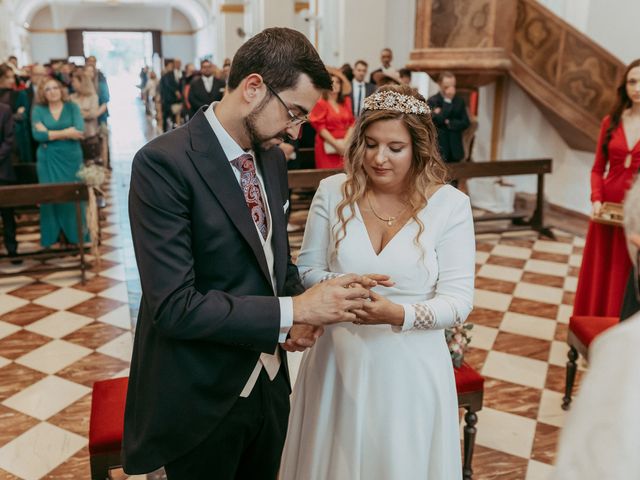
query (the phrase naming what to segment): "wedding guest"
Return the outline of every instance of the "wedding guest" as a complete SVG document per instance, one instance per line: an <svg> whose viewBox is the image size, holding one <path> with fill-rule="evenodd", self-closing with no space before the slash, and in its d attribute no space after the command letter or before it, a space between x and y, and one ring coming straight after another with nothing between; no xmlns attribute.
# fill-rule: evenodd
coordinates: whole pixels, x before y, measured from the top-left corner
<svg viewBox="0 0 640 480"><path fill-rule="evenodd" d="M70 95L70 99L79 107L84 123L84 137L82 141L83 158L85 162L94 163L102 163L98 126L99 102L92 78L82 69L76 69L72 75L72 84L74 93Z"/></svg>
<svg viewBox="0 0 640 480"><path fill-rule="evenodd" d="M366 479L371 480L408 479L456 480L462 477L456 385L452 363L443 329L462 324L472 309L475 266L475 243L470 198L446 183L446 170L438 153L436 130L423 97L408 86L386 86L366 99L364 112L359 119L344 162L346 172L322 180L310 208L298 265L305 288L313 288L331 278L350 272L365 275L373 269L391 277L385 288L373 288L369 301L356 311L357 321L328 326L312 350L305 352L292 397L292 408L279 479L284 480Z"/></svg>
<svg viewBox="0 0 640 480"><path fill-rule="evenodd" d="M592 216L597 217L604 202L622 203L626 192L630 188L632 180L640 168L640 58L627 66L617 89L617 100L609 115L603 119L591 175L591 190ZM598 223L592 220L589 224L575 298L573 314L585 316L619 316L626 283L630 273L631 265L627 253L625 236L622 227Z"/></svg>
<svg viewBox="0 0 640 480"><path fill-rule="evenodd" d="M13 124L13 113L10 107L6 104L0 103L0 186L10 185L14 183L16 179L12 163L12 154L14 137ZM13 208L0 208L0 215L2 219L3 229L3 242L9 256L14 258L17 254L16 223ZM15 260L14 263L20 263Z"/></svg>
<svg viewBox="0 0 640 480"><path fill-rule="evenodd" d="M363 108L365 98L374 93L376 89L376 85L365 81L368 65L364 60L357 60L354 65L353 71L352 90L350 96L352 104L352 111L355 119L359 116Z"/></svg>
<svg viewBox="0 0 640 480"><path fill-rule="evenodd" d="M201 62L201 75L192 82L189 92L189 103L191 107L191 116L193 116L200 108L213 102L221 100L224 92L225 85L223 81L218 79L214 75L214 67L212 63L206 59Z"/></svg>
<svg viewBox="0 0 640 480"><path fill-rule="evenodd" d="M80 142L84 137L84 121L79 107L69 99L68 92L57 79L50 79L40 84L35 105L32 114L32 129L34 138L40 143L37 152L37 170L39 183L61 183L78 181L77 173L81 166L83 158ZM41 204L40 212L41 245L48 247L59 242L63 246L69 244L77 244L79 240L78 236L75 205L70 203L62 204Z"/></svg>
<svg viewBox="0 0 640 480"><path fill-rule="evenodd" d="M432 118L437 128L440 153L444 163L456 163L464 159L464 148L462 134L470 125L467 109L464 99L456 94L456 79L453 73L446 71L440 74L439 81L440 91L428 99L428 103L432 111Z"/></svg>
<svg viewBox="0 0 640 480"><path fill-rule="evenodd" d="M317 103L310 114L310 121L316 132L314 151L316 168L343 168L343 156L346 148L346 144L351 134L355 120L352 111L351 100L349 96L351 89L350 83L338 69L328 67L332 80L332 90L323 93L322 97Z"/></svg>
<svg viewBox="0 0 640 480"><path fill-rule="evenodd" d="M393 69L391 63L393 60L393 51L389 48L385 48L381 50L380 56L380 60L381 66L372 72L370 78L369 83L377 84L374 77L376 73L386 71L384 70L389 70Z"/></svg>

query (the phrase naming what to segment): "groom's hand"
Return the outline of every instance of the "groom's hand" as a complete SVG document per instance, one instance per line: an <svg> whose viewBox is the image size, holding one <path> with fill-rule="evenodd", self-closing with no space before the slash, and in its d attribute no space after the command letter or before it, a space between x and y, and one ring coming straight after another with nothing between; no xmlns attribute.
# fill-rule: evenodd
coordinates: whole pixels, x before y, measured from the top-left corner
<svg viewBox="0 0 640 480"><path fill-rule="evenodd" d="M369 289L377 285L376 281L365 276L353 274L347 274L315 285L300 295L293 297L294 324L302 323L317 326L327 325L342 322L351 322L357 319L353 311L362 309L365 301L370 295Z"/></svg>
<svg viewBox="0 0 640 480"><path fill-rule="evenodd" d="M288 337L285 343L281 344L283 349L290 352L296 352L303 351L314 346L316 341L324 332L324 328L300 324L299 325L295 325L290 329Z"/></svg>

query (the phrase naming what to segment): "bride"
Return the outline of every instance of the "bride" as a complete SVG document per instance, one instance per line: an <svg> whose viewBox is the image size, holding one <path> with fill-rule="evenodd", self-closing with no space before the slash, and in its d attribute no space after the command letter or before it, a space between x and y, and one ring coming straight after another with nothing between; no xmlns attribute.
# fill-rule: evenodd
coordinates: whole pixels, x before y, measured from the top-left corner
<svg viewBox="0 0 640 480"><path fill-rule="evenodd" d="M452 364L443 329L463 323L472 309L475 247L471 209L468 197L446 183L446 170L438 154L436 134L425 99L409 86L386 86L367 99L345 159L345 173L322 180L311 206L298 265L306 288L346 272L364 273L373 271L389 275L391 281L381 281L363 310L355 311L358 321L329 326L314 348L305 353L293 395L290 421L280 472L281 480L454 480L462 477L456 390Z"/></svg>

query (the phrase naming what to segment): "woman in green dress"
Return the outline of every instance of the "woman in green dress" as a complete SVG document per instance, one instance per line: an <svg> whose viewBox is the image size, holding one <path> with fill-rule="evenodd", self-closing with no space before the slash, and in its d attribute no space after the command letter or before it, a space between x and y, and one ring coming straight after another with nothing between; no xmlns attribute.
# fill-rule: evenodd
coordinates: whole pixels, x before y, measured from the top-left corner
<svg viewBox="0 0 640 480"><path fill-rule="evenodd" d="M38 86L37 101L32 113L32 130L34 138L39 144L37 151L37 170L39 183L61 183L78 181L77 173L81 166L83 159L80 141L83 137L84 123L79 107L69 100L67 91L58 80L50 79ZM68 243L75 244L79 241L78 237L75 206L72 202L63 204L42 204L40 210L41 244L46 247L58 242L64 245ZM86 232L83 206L83 232Z"/></svg>

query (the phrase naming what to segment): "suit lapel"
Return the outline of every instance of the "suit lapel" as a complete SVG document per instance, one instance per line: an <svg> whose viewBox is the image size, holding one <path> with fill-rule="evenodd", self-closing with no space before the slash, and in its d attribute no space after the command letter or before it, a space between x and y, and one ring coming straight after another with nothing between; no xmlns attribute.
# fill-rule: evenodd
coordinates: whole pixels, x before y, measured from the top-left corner
<svg viewBox="0 0 640 480"><path fill-rule="evenodd" d="M187 150L188 155L202 178L225 211L246 242L248 243L257 259L261 269L267 280L271 283L271 279L265 257L263 247L256 228L246 204L242 191L227 159L204 114L204 108L199 111L188 124L191 137L192 150Z"/></svg>
<svg viewBox="0 0 640 480"><path fill-rule="evenodd" d="M286 225L281 196L277 165L278 158L274 158L278 153L268 151L256 153L258 166L259 166L263 178L271 216L272 245L274 254L274 270L277 292L280 292L285 282L287 260L286 258L287 250Z"/></svg>

